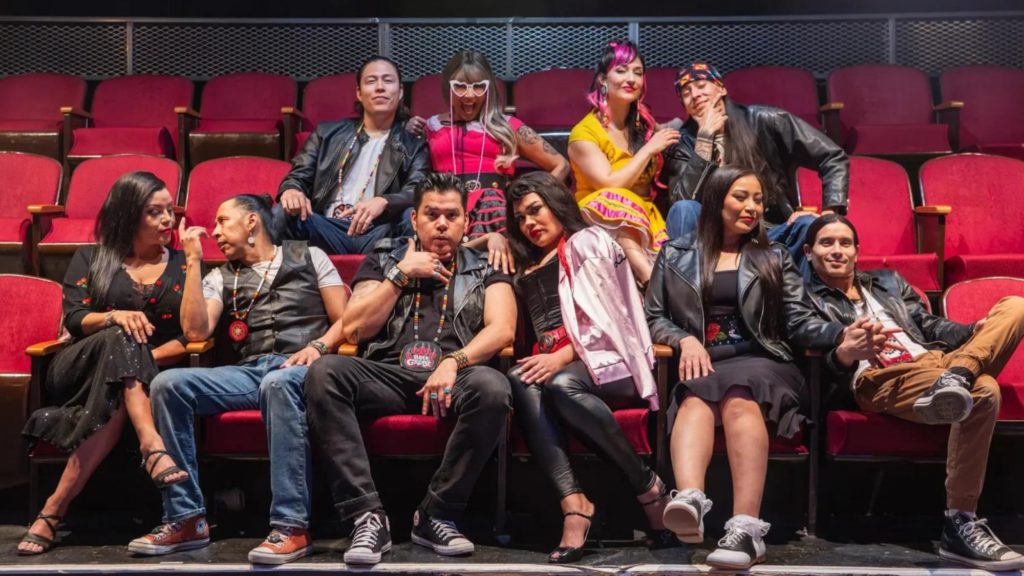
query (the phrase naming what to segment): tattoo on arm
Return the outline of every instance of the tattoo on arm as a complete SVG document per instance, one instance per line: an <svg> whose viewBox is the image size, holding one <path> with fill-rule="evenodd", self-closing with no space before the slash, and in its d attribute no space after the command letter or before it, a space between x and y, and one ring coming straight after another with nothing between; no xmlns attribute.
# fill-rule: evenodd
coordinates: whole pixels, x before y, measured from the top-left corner
<svg viewBox="0 0 1024 576"><path fill-rule="evenodd" d="M562 156L553 147L550 143L543 139L541 139L543 143L543 148L544 152L554 156Z"/></svg>
<svg viewBox="0 0 1024 576"><path fill-rule="evenodd" d="M354 290L350 302L351 302L366 296L376 290L376 288L383 282L369 280L358 283Z"/></svg>
<svg viewBox="0 0 1024 576"><path fill-rule="evenodd" d="M713 141L700 138L698 138L695 147L695 153L700 157L708 162L712 161L713 153Z"/></svg>
<svg viewBox="0 0 1024 576"><path fill-rule="evenodd" d="M543 140L533 129L526 125L522 125L516 132L526 145L532 145Z"/></svg>

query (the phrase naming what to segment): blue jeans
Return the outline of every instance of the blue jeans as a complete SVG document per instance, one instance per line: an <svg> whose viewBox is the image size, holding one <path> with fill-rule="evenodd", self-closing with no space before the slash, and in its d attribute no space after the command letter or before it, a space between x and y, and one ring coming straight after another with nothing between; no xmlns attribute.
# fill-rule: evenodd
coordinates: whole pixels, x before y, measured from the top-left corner
<svg viewBox="0 0 1024 576"><path fill-rule="evenodd" d="M270 459L272 498L270 520L271 526L308 528L311 505L311 462L303 384L307 367L300 366L278 369L288 356L272 354L246 364L214 368L172 369L160 373L150 384L152 410L156 427L177 465L189 473L187 480L162 491L164 510L163 522L170 523L206 512L199 483L193 418L231 411L260 409L267 433Z"/></svg>
<svg viewBox="0 0 1024 576"><path fill-rule="evenodd" d="M275 227L281 239L306 241L323 250L329 255L369 254L377 241L391 235L391 225L387 223L371 224L367 231L358 236L349 236L348 231L352 220L331 218L318 214L309 214L304 222L300 216L286 215L279 204L274 210Z"/></svg>
<svg viewBox="0 0 1024 576"><path fill-rule="evenodd" d="M806 260L803 250L807 229L817 217L811 216L802 216L790 224L780 224L768 229L767 234L769 240L781 243L785 245L799 270L803 272L806 265ZM667 232L670 239L675 239L696 231L701 208L701 203L693 200L678 200L671 206L666 219Z"/></svg>

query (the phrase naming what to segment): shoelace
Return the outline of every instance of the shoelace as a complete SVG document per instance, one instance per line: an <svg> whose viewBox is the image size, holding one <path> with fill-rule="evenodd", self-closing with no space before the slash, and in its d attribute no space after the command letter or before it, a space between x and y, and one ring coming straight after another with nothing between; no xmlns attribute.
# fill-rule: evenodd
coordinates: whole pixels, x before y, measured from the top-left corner
<svg viewBox="0 0 1024 576"><path fill-rule="evenodd" d="M351 548L364 547L372 549L376 543L379 531L383 525L378 515L371 513L365 521L354 530Z"/></svg>
<svg viewBox="0 0 1024 576"><path fill-rule="evenodd" d="M745 535L750 535L753 537L766 535L770 528L770 524L760 521L756 525L751 521L743 519L739 522L734 519L730 519L725 526L727 532L719 542L719 546L728 548L737 546Z"/></svg>
<svg viewBox="0 0 1024 576"><path fill-rule="evenodd" d="M268 536L265 541L265 542L276 545L285 541L292 535L290 530L286 528L275 528Z"/></svg>
<svg viewBox="0 0 1024 576"><path fill-rule="evenodd" d="M723 538L719 541L718 545L721 547L728 548L734 547L738 545L746 533L736 527L731 527Z"/></svg>
<svg viewBox="0 0 1024 576"><path fill-rule="evenodd" d="M988 519L980 519L975 521L964 524L961 531L968 544L986 554L991 554L1004 545L989 532L986 525Z"/></svg>
<svg viewBox="0 0 1024 576"><path fill-rule="evenodd" d="M158 536L166 534L170 534L177 531L181 529L181 522L175 522L158 526L152 530L151 534Z"/></svg>
<svg viewBox="0 0 1024 576"><path fill-rule="evenodd" d="M448 541L457 538L463 538L463 536L458 530L454 523L454 522L431 518L431 524L436 534L440 536L442 540Z"/></svg>

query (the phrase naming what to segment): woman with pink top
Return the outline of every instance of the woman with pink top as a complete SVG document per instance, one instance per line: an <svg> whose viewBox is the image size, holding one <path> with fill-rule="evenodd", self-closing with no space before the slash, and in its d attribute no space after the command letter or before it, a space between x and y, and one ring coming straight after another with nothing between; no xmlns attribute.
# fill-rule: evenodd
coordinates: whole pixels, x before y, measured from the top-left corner
<svg viewBox="0 0 1024 576"><path fill-rule="evenodd" d="M450 112L433 116L428 119L412 118L407 125L408 131L422 132L429 145L434 171L453 173L463 180L469 193L467 210L469 219L466 234L469 247L488 251L490 263L512 271L507 241L504 237L506 203L504 190L514 174L516 159L521 155L562 181L569 175L569 163L533 130L517 119L503 113L504 102L491 67L483 53L467 50L456 53L449 61L442 72L442 88Z"/></svg>
<svg viewBox="0 0 1024 576"><path fill-rule="evenodd" d="M569 463L566 432L570 432L621 471L647 515L653 533L648 543L653 548L678 544L674 534L665 531L661 513L668 500L664 484L635 451L613 416L612 409L637 408L658 409L657 387L651 372L654 365L653 349L638 288L621 247L600 227L587 228L576 202L564 185L547 173L536 172L515 180L507 190L512 213L507 229L517 271L514 284L523 314L524 337L519 343L532 345L532 351L508 375L512 388L515 416L531 453L560 496L564 522L561 542L548 559L553 563L568 563L580 560L587 534L598 525L594 505L580 490Z"/></svg>

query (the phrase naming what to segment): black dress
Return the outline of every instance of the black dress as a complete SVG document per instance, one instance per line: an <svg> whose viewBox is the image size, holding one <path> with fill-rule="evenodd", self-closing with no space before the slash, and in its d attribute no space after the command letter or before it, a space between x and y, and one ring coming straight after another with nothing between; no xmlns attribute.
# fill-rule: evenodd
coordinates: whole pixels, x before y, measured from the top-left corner
<svg viewBox="0 0 1024 576"><path fill-rule="evenodd" d="M56 354L48 368L43 401L51 406L33 412L22 432L33 444L40 439L65 452L71 452L109 421L120 405L123 394L123 379L135 378L146 386L159 371L151 350L173 339L186 344L180 324L180 308L185 279L185 258L183 252L168 249L167 267L155 284L143 285L134 282L122 268L112 280L108 295L109 306L97 307L92 303L89 292L89 266L93 252L93 246L86 246L76 252L70 264L63 283L63 309L66 328L74 340ZM119 327L114 326L85 337L82 331L82 322L86 314L111 310L143 311L154 329L146 344L138 344Z"/></svg>
<svg viewBox="0 0 1024 576"><path fill-rule="evenodd" d="M712 300L705 328L705 346L708 351L714 372L705 377L677 383L672 392L672 407L668 413L672 420L687 391L709 402L720 402L732 386L742 386L749 389L751 396L760 406L771 434L791 438L799 431L804 417L800 414L801 400L805 393L803 374L794 363L782 361L762 348L753 337L743 319L739 307L739 291L737 270L716 272L712 289Z"/></svg>

